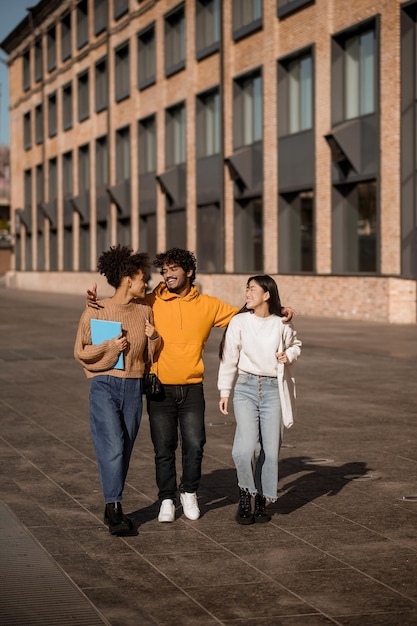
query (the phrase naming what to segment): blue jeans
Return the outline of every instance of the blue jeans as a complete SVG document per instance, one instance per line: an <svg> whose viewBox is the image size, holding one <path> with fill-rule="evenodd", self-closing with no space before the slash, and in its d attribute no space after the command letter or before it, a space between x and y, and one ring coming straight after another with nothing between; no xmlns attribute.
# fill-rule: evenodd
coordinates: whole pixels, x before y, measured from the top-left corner
<svg viewBox="0 0 417 626"><path fill-rule="evenodd" d="M249 491L252 495L257 493L273 500L277 499L278 473L278 461L282 430L282 419L281 406L277 378L258 376L244 373L240 373L235 386L233 403L236 422L236 429L232 453L237 473L239 487Z"/></svg>
<svg viewBox="0 0 417 626"><path fill-rule="evenodd" d="M192 493L197 491L201 478L201 469L204 445L206 441L204 420L205 402L202 383L182 385L164 385L164 394L161 400L150 400L148 407L151 435L155 451L156 479L158 487L158 496L161 500L166 499L171 499L175 501L177 489L176 460L176 452L178 445L178 428L180 432L182 448L182 475L179 490Z"/></svg>
<svg viewBox="0 0 417 626"><path fill-rule="evenodd" d="M140 424L142 412L142 379L117 378L109 375L103 375L92 378L90 388L90 419L91 431L97 458L101 485L106 503L121 501L131 455Z"/></svg>

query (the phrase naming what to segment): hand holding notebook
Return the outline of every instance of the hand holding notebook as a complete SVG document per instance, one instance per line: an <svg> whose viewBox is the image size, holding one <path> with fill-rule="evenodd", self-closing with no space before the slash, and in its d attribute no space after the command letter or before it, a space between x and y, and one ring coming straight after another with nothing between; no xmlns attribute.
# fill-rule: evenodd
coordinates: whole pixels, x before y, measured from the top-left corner
<svg viewBox="0 0 417 626"><path fill-rule="evenodd" d="M91 319L90 322L92 342L95 345L102 344L105 340L109 340L119 336L122 332L122 326L121 322L111 321L107 320ZM119 356L118 360L114 366L114 369L124 369L124 355L122 351Z"/></svg>

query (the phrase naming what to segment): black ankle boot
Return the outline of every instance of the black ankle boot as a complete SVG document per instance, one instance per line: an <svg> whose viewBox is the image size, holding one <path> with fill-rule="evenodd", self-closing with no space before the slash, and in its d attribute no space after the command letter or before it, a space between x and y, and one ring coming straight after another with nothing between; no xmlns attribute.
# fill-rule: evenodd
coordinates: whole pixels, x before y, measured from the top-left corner
<svg viewBox="0 0 417 626"><path fill-rule="evenodd" d="M254 521L257 523L263 523L271 521L271 517L266 509L266 498L257 493L255 496L255 502Z"/></svg>
<svg viewBox="0 0 417 626"><path fill-rule="evenodd" d="M239 506L236 515L236 520L239 524L248 525L254 523L254 518L251 511L251 497L250 493L246 490L239 488L240 495Z"/></svg>
<svg viewBox="0 0 417 626"><path fill-rule="evenodd" d="M107 503L105 507L104 518L104 522L109 528L109 532L113 535L124 534L122 533L129 532L132 528L132 521L127 516L123 514L121 502Z"/></svg>

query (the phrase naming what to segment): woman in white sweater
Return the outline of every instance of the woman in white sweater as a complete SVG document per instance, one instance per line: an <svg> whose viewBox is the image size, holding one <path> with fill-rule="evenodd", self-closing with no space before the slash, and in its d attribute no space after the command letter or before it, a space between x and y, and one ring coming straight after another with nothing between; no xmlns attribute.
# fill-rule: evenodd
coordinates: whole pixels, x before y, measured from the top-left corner
<svg viewBox="0 0 417 626"><path fill-rule="evenodd" d="M266 509L266 503L277 500L278 470L278 460L283 428L292 426L295 410L295 382L290 364L297 359L301 351L301 344L292 325L282 321L281 305L276 282L268 275L249 277L246 288L246 303L242 310L231 320L220 349L221 361L218 376L218 388L220 392L220 411L227 415L229 397L236 377L233 402L236 424L236 430L232 453L237 472L240 497L236 519L239 524L251 524L255 522L268 522L271 518ZM254 513L251 504L251 496L255 497Z"/></svg>

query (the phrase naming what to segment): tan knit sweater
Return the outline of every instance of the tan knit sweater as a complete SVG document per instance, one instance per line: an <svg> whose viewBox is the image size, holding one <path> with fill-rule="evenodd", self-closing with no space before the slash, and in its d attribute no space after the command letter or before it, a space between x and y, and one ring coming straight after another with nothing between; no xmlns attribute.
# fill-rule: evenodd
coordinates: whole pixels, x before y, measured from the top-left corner
<svg viewBox="0 0 417 626"><path fill-rule="evenodd" d="M154 355L161 347L161 337L149 341L145 334L145 320L148 319L153 325L153 316L152 309L148 306L135 301L125 305L115 303L112 299L108 298L101 301L104 308L97 310L89 307L83 313L80 319L74 349L74 357L83 366L85 373L88 378L100 375L109 375L122 378L142 378L144 374L148 342L150 350ZM113 369L120 355L114 340L107 340L98 345L92 345L91 341L90 318L114 321L120 321L128 342L128 346L124 353L124 370Z"/></svg>

